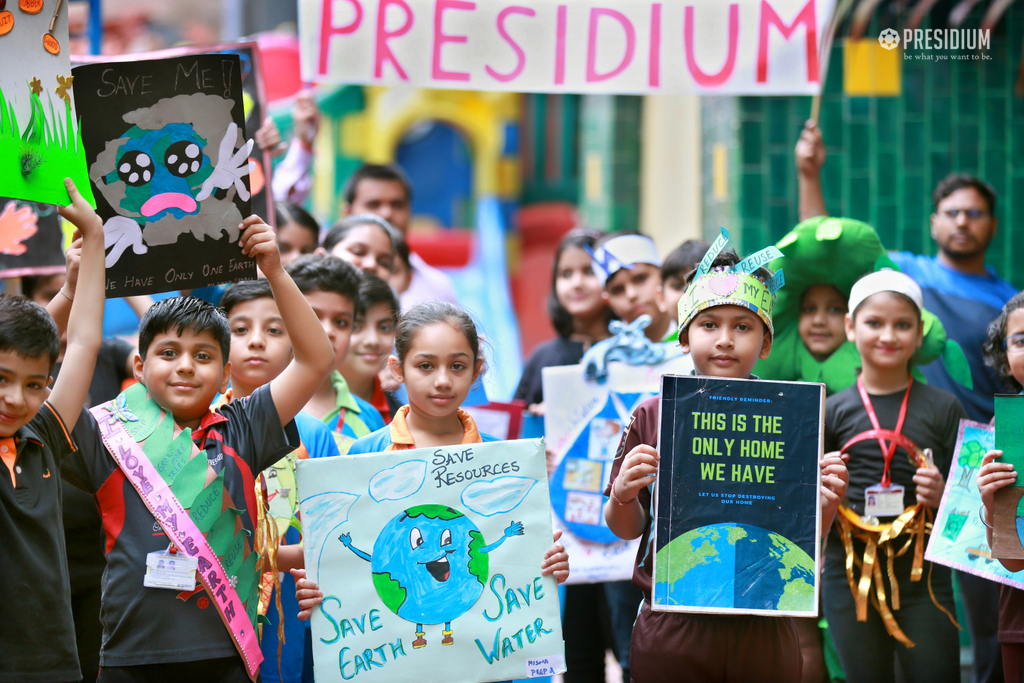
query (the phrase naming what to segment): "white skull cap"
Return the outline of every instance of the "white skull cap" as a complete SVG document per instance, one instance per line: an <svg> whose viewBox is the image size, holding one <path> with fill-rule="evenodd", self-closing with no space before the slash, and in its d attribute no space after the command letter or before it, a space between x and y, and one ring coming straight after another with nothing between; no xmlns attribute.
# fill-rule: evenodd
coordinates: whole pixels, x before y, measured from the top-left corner
<svg viewBox="0 0 1024 683"><path fill-rule="evenodd" d="M848 307L850 314L854 314L858 306L872 295L883 292L894 292L905 296L912 300L917 307L919 312L923 310L923 297L921 288L914 280L904 273L889 269L883 269L869 274L863 277L854 284L851 291Z"/></svg>

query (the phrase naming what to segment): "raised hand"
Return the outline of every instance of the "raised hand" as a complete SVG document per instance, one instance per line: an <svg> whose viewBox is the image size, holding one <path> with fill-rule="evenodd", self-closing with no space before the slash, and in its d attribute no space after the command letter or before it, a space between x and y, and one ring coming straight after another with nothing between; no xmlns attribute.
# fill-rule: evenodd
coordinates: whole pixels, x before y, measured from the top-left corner
<svg viewBox="0 0 1024 683"><path fill-rule="evenodd" d="M104 235L104 249L111 249L105 260L106 267L111 268L119 259L122 253L130 246L134 253L139 255L147 253L148 248L143 242L142 227L132 219L122 216L113 216L103 225Z"/></svg>
<svg viewBox="0 0 1024 683"><path fill-rule="evenodd" d="M272 228L258 216L253 215L246 218L238 227L241 233L239 243L245 256L255 256L258 268L262 271L265 276L269 277L282 271L280 253L276 236Z"/></svg>
<svg viewBox="0 0 1024 683"><path fill-rule="evenodd" d="M199 193L196 197L196 201L200 202L212 195L214 189L227 189L234 185L239 197L244 200L249 200L250 194L241 179L247 176L253 169L255 165L248 160L254 144L254 140L249 140L237 151L232 154L238 131L237 125L231 121L220 144L218 162L211 174L203 184Z"/></svg>
<svg viewBox="0 0 1024 683"><path fill-rule="evenodd" d="M515 535L524 535L524 526L521 522L517 522L513 521L504 531L504 536L510 538Z"/></svg>

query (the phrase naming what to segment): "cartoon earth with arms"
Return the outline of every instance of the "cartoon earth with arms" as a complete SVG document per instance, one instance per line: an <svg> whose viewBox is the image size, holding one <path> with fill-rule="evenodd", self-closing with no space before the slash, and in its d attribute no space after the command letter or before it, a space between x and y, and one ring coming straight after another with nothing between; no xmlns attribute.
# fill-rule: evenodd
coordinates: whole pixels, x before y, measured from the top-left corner
<svg viewBox="0 0 1024 683"><path fill-rule="evenodd" d="M416 624L416 637L412 647L417 649L426 646L424 624L444 624L442 645L453 644L451 621L465 613L479 598L487 581L489 564L488 555L508 538L525 533L522 523L512 521L497 541L488 545L476 525L460 511L443 505L427 504L409 508L392 519L383 527L374 544L372 557L352 545L350 534L342 534L338 539L357 556L371 563L375 589L385 606L399 617Z"/></svg>

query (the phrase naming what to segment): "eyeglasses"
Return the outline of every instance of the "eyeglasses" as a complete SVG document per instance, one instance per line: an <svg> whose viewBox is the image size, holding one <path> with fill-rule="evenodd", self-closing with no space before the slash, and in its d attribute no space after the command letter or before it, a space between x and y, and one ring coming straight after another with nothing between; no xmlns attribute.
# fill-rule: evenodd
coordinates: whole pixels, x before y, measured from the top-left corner
<svg viewBox="0 0 1024 683"><path fill-rule="evenodd" d="M1024 334L1017 334L1006 338L1003 344L1004 348L1008 354L1024 353Z"/></svg>
<svg viewBox="0 0 1024 683"><path fill-rule="evenodd" d="M968 220L975 220L984 217L988 215L988 211L981 209L971 208L973 209L951 209L943 210L942 213L951 220L956 220L960 213L964 213Z"/></svg>

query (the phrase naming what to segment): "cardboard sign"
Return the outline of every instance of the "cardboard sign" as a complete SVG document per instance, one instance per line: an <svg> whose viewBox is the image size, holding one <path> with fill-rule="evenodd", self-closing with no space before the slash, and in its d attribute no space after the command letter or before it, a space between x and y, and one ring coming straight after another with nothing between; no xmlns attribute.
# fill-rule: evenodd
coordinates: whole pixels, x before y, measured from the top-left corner
<svg viewBox="0 0 1024 683"><path fill-rule="evenodd" d="M61 221L55 206L0 197L0 277L16 277L38 275L53 275L65 272L66 266L63 246L64 236L61 226Z"/></svg>
<svg viewBox="0 0 1024 683"><path fill-rule="evenodd" d="M554 457L555 468L550 480L551 500L557 524L563 531L562 541L570 555L572 568L568 583L589 583L630 579L640 540L622 541L608 528L602 511L606 500L603 494L623 431L633 411L640 402L657 394L661 377L665 373L685 373L692 369L692 361L687 357L677 357L665 363L652 366L634 366L619 362L608 363L609 374L606 383L584 380L584 365L545 368L542 373L546 409L544 420L546 442Z"/></svg>
<svg viewBox="0 0 1024 683"><path fill-rule="evenodd" d="M319 584L325 598L312 617L314 660L317 682L350 680L357 675L364 681L407 681L440 680L467 683L551 675L565 670L558 592L555 578L540 575L544 554L553 542L542 440L520 440L298 461L296 469L307 574Z"/></svg>
<svg viewBox="0 0 1024 683"><path fill-rule="evenodd" d="M83 123L83 141L106 239L107 297L119 297L201 287L256 277L255 260L243 256L238 242L241 219L250 214L249 167L239 55L212 54L153 60L84 64L73 69L79 86L76 96Z"/></svg>
<svg viewBox="0 0 1024 683"><path fill-rule="evenodd" d="M977 473L985 453L994 448L995 428L984 424L961 419L954 458L947 476L945 489L928 542L925 559L965 572L1024 590L1024 571L1011 573L997 560L988 544L986 530L980 518L981 496L977 484Z"/></svg>
<svg viewBox="0 0 1024 683"><path fill-rule="evenodd" d="M824 411L824 386L817 384L687 376L665 376L662 381L658 451L661 455L655 499L653 609L661 611L698 612L816 617L819 597L820 473Z"/></svg>
<svg viewBox="0 0 1024 683"><path fill-rule="evenodd" d="M619 0L611 5L593 0L523 0L517 3L439 0L300 0L300 33L302 76L307 81L499 91L657 94L661 93L818 94L821 86L820 43L835 5L834 0L742 0L730 3L706 0L678 4L646 0Z"/></svg>
<svg viewBox="0 0 1024 683"><path fill-rule="evenodd" d="M1023 477L1019 475L1013 484L997 491L992 512L993 535L992 552L994 557L1005 559L1024 559L1024 484ZM999 462L1012 464L1016 473L1024 472L1024 405L1024 395L996 395L995 400L995 448L1004 452Z"/></svg>

